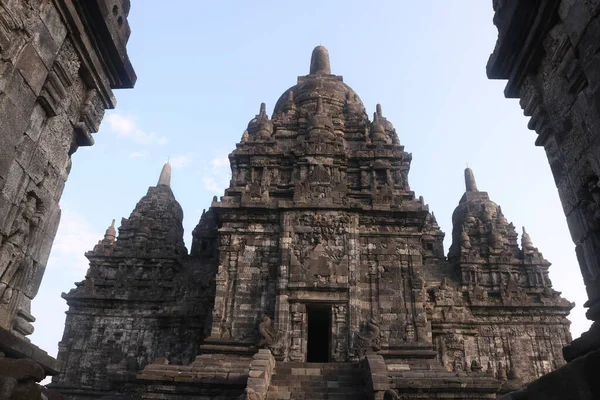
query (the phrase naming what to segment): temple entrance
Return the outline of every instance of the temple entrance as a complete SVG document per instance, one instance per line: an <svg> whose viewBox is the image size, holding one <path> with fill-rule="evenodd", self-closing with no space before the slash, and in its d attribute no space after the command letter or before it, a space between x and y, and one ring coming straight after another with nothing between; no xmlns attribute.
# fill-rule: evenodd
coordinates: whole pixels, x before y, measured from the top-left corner
<svg viewBox="0 0 600 400"><path fill-rule="evenodd" d="M307 357L307 362L330 362L331 324L331 307L327 305L306 305L308 321Z"/></svg>

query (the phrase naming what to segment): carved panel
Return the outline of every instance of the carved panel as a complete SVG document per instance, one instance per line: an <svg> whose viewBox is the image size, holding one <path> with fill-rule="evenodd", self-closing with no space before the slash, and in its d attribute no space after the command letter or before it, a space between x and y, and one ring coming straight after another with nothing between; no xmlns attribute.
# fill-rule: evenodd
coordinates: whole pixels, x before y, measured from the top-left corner
<svg viewBox="0 0 600 400"><path fill-rule="evenodd" d="M292 239L290 267L291 281L301 281L311 285L335 283L348 283L348 235L351 219L348 215L327 213L303 213L292 216L292 226L294 231Z"/></svg>

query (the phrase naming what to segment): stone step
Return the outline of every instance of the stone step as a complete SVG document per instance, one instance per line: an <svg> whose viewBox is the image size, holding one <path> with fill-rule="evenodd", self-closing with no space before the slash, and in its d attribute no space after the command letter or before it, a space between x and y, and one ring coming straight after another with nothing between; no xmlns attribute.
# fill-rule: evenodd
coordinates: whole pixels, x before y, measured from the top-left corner
<svg viewBox="0 0 600 400"><path fill-rule="evenodd" d="M272 382L271 386L275 391L275 388L287 388L291 389L312 390L333 390L335 391L339 389L342 390L353 389L357 387L361 387L363 386L356 383L351 384L349 383L342 383L333 381L319 382L310 383L302 382L293 382Z"/></svg>
<svg viewBox="0 0 600 400"><path fill-rule="evenodd" d="M280 367L301 368L305 367L306 368L336 369L360 369L360 365L357 363L343 362L345 363L334 363L336 362L328 363L322 363L288 362L277 362L275 367Z"/></svg>
<svg viewBox="0 0 600 400"><path fill-rule="evenodd" d="M266 395L266 399L306 400L323 399L336 399L359 400L367 400L368 396L364 393L356 391L348 392L317 392L285 391L269 391Z"/></svg>
<svg viewBox="0 0 600 400"><path fill-rule="evenodd" d="M367 400L368 398L365 394L353 393L350 394L346 393L315 393L293 392L268 392L266 396L266 400L319 400L323 399L338 400Z"/></svg>
<svg viewBox="0 0 600 400"><path fill-rule="evenodd" d="M294 400L333 399L366 400L363 382L362 371L358 363L319 363L277 362L266 397L267 400Z"/></svg>
<svg viewBox="0 0 600 400"><path fill-rule="evenodd" d="M325 399L335 399L358 400L367 400L368 398L366 394L355 391L349 392L309 392L287 391L281 391L273 392L269 391L266 395L266 400L302 400Z"/></svg>

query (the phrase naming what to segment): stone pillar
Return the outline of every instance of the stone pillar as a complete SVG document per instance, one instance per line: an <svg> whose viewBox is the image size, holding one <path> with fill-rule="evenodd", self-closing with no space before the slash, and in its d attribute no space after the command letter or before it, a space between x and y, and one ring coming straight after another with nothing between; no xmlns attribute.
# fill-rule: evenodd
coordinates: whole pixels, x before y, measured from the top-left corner
<svg viewBox="0 0 600 400"><path fill-rule="evenodd" d="M0 136L2 143L0 147L0 335L0 349L9 357L34 356L39 350L22 339L33 332L34 317L30 313L30 302L37 294L60 218L59 200L71 167L71 156L79 146L93 145L92 133L98 130L105 109L116 106L112 90L133 87L136 77L125 50L130 31L127 21L130 0L93 0L82 2L71 0L37 1L7 0L0 3ZM39 361L51 372L57 369L49 357L40 355ZM13 339L5 335L4 330L17 337ZM22 345L33 349L24 353Z"/></svg>
<svg viewBox="0 0 600 400"><path fill-rule="evenodd" d="M584 306L589 308L586 316L594 322L590 331L564 349L565 360L570 361L600 346L600 134L600 3L581 0L563 0L531 1L506 0L493 2L495 14L494 23L498 29L498 41L486 67L489 79L508 79L504 95L509 98L519 98L525 115L531 117L528 127L539 134L535 144L545 148L572 237L589 299Z"/></svg>

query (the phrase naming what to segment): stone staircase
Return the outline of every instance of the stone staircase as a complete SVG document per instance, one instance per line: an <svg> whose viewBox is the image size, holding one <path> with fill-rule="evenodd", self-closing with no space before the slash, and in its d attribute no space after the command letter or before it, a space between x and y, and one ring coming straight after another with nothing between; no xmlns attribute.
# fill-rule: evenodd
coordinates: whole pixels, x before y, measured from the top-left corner
<svg viewBox="0 0 600 400"><path fill-rule="evenodd" d="M358 363L309 363L277 362L266 397L267 400L308 400L329 399L366 400L365 387L361 368Z"/></svg>

